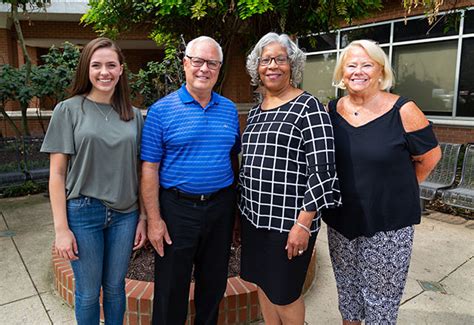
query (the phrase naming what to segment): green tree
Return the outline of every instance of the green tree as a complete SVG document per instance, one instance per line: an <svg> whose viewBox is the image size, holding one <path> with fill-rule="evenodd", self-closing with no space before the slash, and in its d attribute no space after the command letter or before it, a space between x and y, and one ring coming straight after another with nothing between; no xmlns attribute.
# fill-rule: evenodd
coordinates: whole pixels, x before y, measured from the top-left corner
<svg viewBox="0 0 474 325"><path fill-rule="evenodd" d="M187 41L199 35L207 35L216 39L222 46L224 53L224 60L228 59L229 50L237 37L244 40L245 44L242 50L247 50L256 40L269 31L283 32L293 35L303 35L327 30L338 25L343 20L350 22L354 19L364 17L382 8L382 0L260 0L158 0L142 1L120 0L91 0L89 4L91 8L81 20L87 24L93 25L94 29L104 35L115 38L122 32L138 28L142 30L146 27L151 38L158 44L170 48L178 46L182 37ZM223 72L221 78L226 76Z"/></svg>
<svg viewBox="0 0 474 325"><path fill-rule="evenodd" d="M26 49L26 44L24 39L20 22L19 8L25 14L32 11L44 10L44 4L49 0L0 0L2 3L10 5L10 15L13 21L25 62L23 70L23 80L28 87L31 81L30 73L31 75L32 65L30 57ZM19 96L18 94L21 110L23 131L25 135L30 135L27 118L28 101L25 101L29 95L27 91L23 91Z"/></svg>

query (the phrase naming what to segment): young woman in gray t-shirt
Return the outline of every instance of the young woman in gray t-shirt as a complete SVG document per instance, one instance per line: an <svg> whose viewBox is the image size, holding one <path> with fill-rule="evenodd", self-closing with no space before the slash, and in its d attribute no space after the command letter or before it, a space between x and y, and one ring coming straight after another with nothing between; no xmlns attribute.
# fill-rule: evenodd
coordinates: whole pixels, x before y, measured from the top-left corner
<svg viewBox="0 0 474 325"><path fill-rule="evenodd" d="M123 67L124 57L115 43L106 38L97 38L88 43L82 51L75 78L71 98L59 103L54 111L41 151L50 153L50 177L49 186L55 231L55 248L60 256L71 261L75 279L75 311L78 324L98 324L100 314L99 293L102 286L105 323L122 324L125 310L125 278L131 251L142 247L146 240L146 218L139 202L139 146L143 119L140 111L131 105L127 75Z"/></svg>

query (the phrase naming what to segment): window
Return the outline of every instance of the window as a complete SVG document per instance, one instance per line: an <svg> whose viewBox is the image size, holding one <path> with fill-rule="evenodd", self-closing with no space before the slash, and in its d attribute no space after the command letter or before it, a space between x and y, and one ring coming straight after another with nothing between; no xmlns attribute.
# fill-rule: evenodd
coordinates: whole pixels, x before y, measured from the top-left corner
<svg viewBox="0 0 474 325"><path fill-rule="evenodd" d="M388 43L390 39L390 24L385 24L381 25L369 27L353 29L343 32L341 32L341 48L345 47L354 40L363 39L369 39L377 42L380 44Z"/></svg>
<svg viewBox="0 0 474 325"><path fill-rule="evenodd" d="M463 47L461 57L461 66L459 80L458 99L457 112L457 116L474 117L474 46L474 38L471 38L463 40Z"/></svg>
<svg viewBox="0 0 474 325"><path fill-rule="evenodd" d="M371 39L379 43L390 58L395 76L395 86L390 91L413 99L429 118L447 123L453 119L464 120L467 125L472 125L474 117L474 7L447 14L441 13L436 24L429 26L425 16L409 17L406 24L403 18L391 21L376 23L355 28L351 27L324 35L316 36L321 40L331 40L307 50L308 55L302 87L325 103L336 96L342 95L342 91L337 92L331 84L333 71L339 52L352 41L358 39ZM307 39L303 38L301 44L309 44ZM463 31L458 27L463 26Z"/></svg>
<svg viewBox="0 0 474 325"><path fill-rule="evenodd" d="M426 17L422 17L405 21L396 22L394 26L394 41L396 42L430 38L451 36L459 33L459 19L454 19L456 18L453 13L452 15L439 16L437 21L430 26Z"/></svg>
<svg viewBox="0 0 474 325"><path fill-rule="evenodd" d="M394 48L393 60L392 64L396 78L395 82L395 86L392 91L403 96L413 99L417 104L426 114L451 116L453 108L456 64L457 41L429 43L400 46Z"/></svg>
<svg viewBox="0 0 474 325"><path fill-rule="evenodd" d="M311 36L303 37L298 40L298 46L306 52L311 52L331 50L337 48L337 33L329 33L323 35Z"/></svg>
<svg viewBox="0 0 474 325"><path fill-rule="evenodd" d="M465 12L464 27L464 32L465 34L470 33L474 33L474 9Z"/></svg>
<svg viewBox="0 0 474 325"><path fill-rule="evenodd" d="M335 89L332 85L332 76L336 62L336 53L329 53L321 55L308 57L305 68L305 71L311 73L304 73L303 84L304 89L319 99L322 103L326 104L331 99L335 98Z"/></svg>

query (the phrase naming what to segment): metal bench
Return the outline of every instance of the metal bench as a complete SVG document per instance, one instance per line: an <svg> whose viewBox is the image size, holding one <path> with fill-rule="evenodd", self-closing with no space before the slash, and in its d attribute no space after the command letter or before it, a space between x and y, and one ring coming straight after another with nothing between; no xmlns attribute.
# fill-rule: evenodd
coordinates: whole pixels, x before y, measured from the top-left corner
<svg viewBox="0 0 474 325"><path fill-rule="evenodd" d="M28 176L24 172L19 143L16 138L0 138L0 189L3 189L13 185L17 185L21 184L25 182Z"/></svg>
<svg viewBox="0 0 474 325"><path fill-rule="evenodd" d="M24 156L27 176L29 180L32 180L39 183L46 183L49 179L49 154L40 152L40 150L44 137L23 137L24 151Z"/></svg>
<svg viewBox="0 0 474 325"><path fill-rule="evenodd" d="M473 210L474 212L474 143L467 146L464 157L460 183L454 188L446 190L442 192L442 201L446 204L453 206Z"/></svg>
<svg viewBox="0 0 474 325"><path fill-rule="evenodd" d="M420 199L429 201L434 199L439 190L451 187L454 183L461 144L439 143L442 151L442 157L434 169L430 174L425 181L420 184Z"/></svg>

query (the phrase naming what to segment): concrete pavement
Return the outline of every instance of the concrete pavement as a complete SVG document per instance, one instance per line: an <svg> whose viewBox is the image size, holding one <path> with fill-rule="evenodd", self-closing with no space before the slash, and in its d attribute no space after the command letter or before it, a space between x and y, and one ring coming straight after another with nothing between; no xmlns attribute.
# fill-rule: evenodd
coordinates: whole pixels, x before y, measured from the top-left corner
<svg viewBox="0 0 474 325"><path fill-rule="evenodd" d="M51 265L51 247L54 236L53 225L48 200L41 195L0 200L0 324L75 324L73 309L65 305L59 296L54 292ZM474 221L439 213L433 213L429 216L423 217L422 224L416 227L414 248L409 276L399 316L399 324L474 324ZM326 228L324 226L317 240L318 255L316 281L305 297L307 307L306 318L307 324L316 325L341 324L340 318L337 308L337 294L327 248ZM423 290L418 281L434 281L430 289L436 288L437 282L446 293Z"/></svg>

